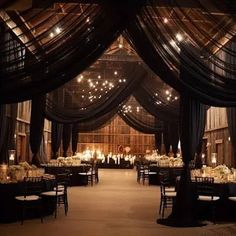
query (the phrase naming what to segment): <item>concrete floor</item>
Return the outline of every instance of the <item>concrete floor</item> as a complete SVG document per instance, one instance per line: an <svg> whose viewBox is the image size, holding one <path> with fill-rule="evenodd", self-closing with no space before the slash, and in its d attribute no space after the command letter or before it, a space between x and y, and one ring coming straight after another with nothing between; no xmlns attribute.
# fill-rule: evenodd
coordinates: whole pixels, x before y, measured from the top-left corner
<svg viewBox="0 0 236 236"><path fill-rule="evenodd" d="M54 219L52 215L44 218L44 223L41 224L40 219L28 220L22 225L18 222L10 224L0 224L0 236L54 236L58 235L79 236L137 236L147 235L148 236L172 236L176 235L207 236L231 236L236 235L236 224L231 223L223 224L209 224L203 227L187 228L176 228L160 225L156 223L158 209L159 205L159 187L139 184L136 181L136 174L135 170L113 170L106 169L99 170L100 178L100 183L94 186L80 187L71 187L69 190L69 209L68 216L64 215L63 209L59 209L58 219Z"/></svg>

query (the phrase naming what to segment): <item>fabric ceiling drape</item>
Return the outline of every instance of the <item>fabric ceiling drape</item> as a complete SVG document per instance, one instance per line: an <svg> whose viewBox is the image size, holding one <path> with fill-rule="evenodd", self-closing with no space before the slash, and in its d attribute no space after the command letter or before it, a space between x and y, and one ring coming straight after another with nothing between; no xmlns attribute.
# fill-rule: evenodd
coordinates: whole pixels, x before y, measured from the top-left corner
<svg viewBox="0 0 236 236"><path fill-rule="evenodd" d="M144 6L135 20L130 23L125 32L125 37L146 64L164 81L179 92L183 94L188 94L206 104L218 106L234 106L236 103L236 94L234 89L236 85L235 74L236 69L235 65L225 63L215 55L208 55L209 61L214 64L215 67L220 68L225 67L226 74L218 73L216 69L211 69L204 59L202 59L199 48L200 42L193 38L193 42L186 39L187 43L183 42L181 44L177 43L173 44L172 42L176 39L174 32L169 29L168 25L164 26L161 15L160 10L155 7L155 1L147 1L151 4L148 6ZM235 49L225 50L223 49L225 54L227 55L231 54L234 58L236 56ZM183 32L188 33L188 28L180 25L177 26L183 27ZM199 13L201 13L203 18L205 10L200 8ZM176 15L179 13L174 9ZM191 39L191 35L187 37ZM179 74L181 74L180 80L179 78ZM207 35L208 32L203 32ZM204 30L200 28L199 31ZM223 27L224 30L228 31ZM210 56L214 58L213 60Z"/></svg>
<svg viewBox="0 0 236 236"><path fill-rule="evenodd" d="M5 49L2 55L3 57L10 54L12 58L8 63L3 62L0 67L7 67L18 64L18 67L13 70L6 70L3 76L4 82L0 88L0 92L1 96L0 103L8 103L17 102L29 99L38 94L44 94L51 91L64 84L76 76L99 58L103 53L121 33L129 22L137 13L144 2L140 0L134 2L130 0L128 1L118 1L112 4L109 1L103 0L100 5L88 4L82 14L72 14L78 11L79 4L72 7L69 14L59 19L55 19L53 12L50 17L46 18L41 11L33 16L34 21L40 18L41 24L36 25L35 28L40 27L44 27L49 28L47 32L43 32L37 36L34 40L26 43L22 46L18 45L10 49ZM48 38L48 32L58 25L62 27L62 32L53 38ZM23 54L14 56L18 51L26 49L31 49L32 55L27 57ZM42 71L42 76L38 81L31 80L30 76L37 71ZM12 38L5 42L2 47L10 41L15 41L9 28L6 33ZM39 39L41 43L41 48L35 49L34 45ZM54 25L48 27L49 20L52 20L52 16L54 19ZM21 12L20 15L23 16L28 12Z"/></svg>
<svg viewBox="0 0 236 236"><path fill-rule="evenodd" d="M61 101L56 102L52 99L50 95L47 99L45 115L49 120L54 120L61 123L78 123L91 120L95 118L98 118L115 109L132 94L132 93L146 77L147 73L141 65L137 65L134 63L128 63L124 68L124 75L123 73L124 78L127 78L127 82L124 84L117 85L117 87L111 90L107 93L102 96L99 100L90 104L82 108L80 104L68 104L67 107L62 106Z"/></svg>

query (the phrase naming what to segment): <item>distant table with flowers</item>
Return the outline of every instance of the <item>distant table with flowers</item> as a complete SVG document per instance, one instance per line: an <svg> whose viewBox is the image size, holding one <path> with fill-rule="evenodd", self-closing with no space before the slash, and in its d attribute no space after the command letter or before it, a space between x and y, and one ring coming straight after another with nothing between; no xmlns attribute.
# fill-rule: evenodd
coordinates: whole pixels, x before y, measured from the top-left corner
<svg viewBox="0 0 236 236"><path fill-rule="evenodd" d="M69 172L70 184L72 186L84 185L84 181L80 175L79 174L79 173L88 171L91 167L91 165L89 164L83 164L72 166L74 165L53 165L49 164L47 165L43 165L41 166L45 169L45 173L56 175L62 173Z"/></svg>
<svg viewBox="0 0 236 236"><path fill-rule="evenodd" d="M215 213L216 220L222 221L235 221L236 217L236 202L228 199L229 197L236 196L236 175L234 169L230 169L224 165L220 165L214 168L205 165L202 169L195 169L191 170L191 186L190 184L191 192L190 190L191 195L189 196L192 200L193 209L194 213L197 217L202 219L207 217L207 213L210 209L210 205L205 202L198 201L197 188L199 184L204 185L204 182L196 182L194 177L209 177L214 179L214 183L207 183L207 186L212 186L214 191L214 196L218 196L220 198L215 203L216 208ZM177 181L176 189L178 192L178 185L179 181ZM210 194L205 194L208 195Z"/></svg>

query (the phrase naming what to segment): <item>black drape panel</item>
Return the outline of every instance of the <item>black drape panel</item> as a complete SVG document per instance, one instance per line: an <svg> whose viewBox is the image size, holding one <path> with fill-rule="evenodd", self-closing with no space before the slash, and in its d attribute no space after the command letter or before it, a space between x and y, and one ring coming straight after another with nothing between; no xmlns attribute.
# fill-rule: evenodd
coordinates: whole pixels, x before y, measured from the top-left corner
<svg viewBox="0 0 236 236"><path fill-rule="evenodd" d="M55 159L58 157L58 151L60 147L62 138L62 128L63 128L62 124L58 123L54 121L52 121L51 132L52 132L51 135L51 142L52 146L51 144L52 150L52 158Z"/></svg>
<svg viewBox="0 0 236 236"><path fill-rule="evenodd" d="M195 167L197 168L201 168L202 166L202 158L200 154L201 154L202 148L203 136L204 136L206 120L207 116L207 109L210 107L206 106L205 105L205 109L203 108L201 109L200 114L200 119L198 131L199 132L198 136L199 138L199 142L197 146L196 153Z"/></svg>
<svg viewBox="0 0 236 236"><path fill-rule="evenodd" d="M162 140L162 132L160 131L161 132L156 132L155 135L155 147L158 151L159 154L161 154L161 150Z"/></svg>
<svg viewBox="0 0 236 236"><path fill-rule="evenodd" d="M170 144L171 146L169 131L169 127L168 123L164 122L163 138L163 140L165 148L165 152L167 156L168 156L168 155L170 151Z"/></svg>
<svg viewBox="0 0 236 236"><path fill-rule="evenodd" d="M30 126L30 144L31 150L33 154L32 160L32 164L38 166L42 163L41 162L39 154L39 151L42 139L44 128L44 118L43 113L44 115L46 97L44 96L36 96L32 101L31 113Z"/></svg>
<svg viewBox="0 0 236 236"><path fill-rule="evenodd" d="M205 125L205 119L203 119L204 115L206 111L206 106L195 100L189 97L181 95L180 106L180 137L182 154L184 165L179 185L179 189L177 195L176 203L173 212L172 216L176 217L180 224L187 225L193 224L194 217L193 212L193 202L190 183L191 181L189 166L189 162L194 159L195 154L198 145L202 136L202 130Z"/></svg>
<svg viewBox="0 0 236 236"><path fill-rule="evenodd" d="M12 150L16 149L15 142L15 137L14 139L16 122L17 108L17 104L12 104L7 107L10 109L8 116L6 113L6 105L1 105L0 120L0 163L8 163L8 150Z"/></svg>
<svg viewBox="0 0 236 236"><path fill-rule="evenodd" d="M66 157L67 157L67 152L70 144L71 138L72 125L70 124L63 124L63 156Z"/></svg>
<svg viewBox="0 0 236 236"><path fill-rule="evenodd" d="M231 108L227 108L227 115L228 125L230 136L230 138L234 152L234 158L236 158L236 107L229 107Z"/></svg>
<svg viewBox="0 0 236 236"><path fill-rule="evenodd" d="M2 153L2 149L5 143L5 142L6 136L5 138L6 132L6 125L7 121L6 116L6 105L0 105L0 154ZM0 163L3 163L4 161L4 159L2 155L0 155Z"/></svg>
<svg viewBox="0 0 236 236"><path fill-rule="evenodd" d="M78 130L77 132L76 127L73 126L72 129L72 149L73 155L75 155L77 151L77 146L79 135Z"/></svg>
<svg viewBox="0 0 236 236"><path fill-rule="evenodd" d="M172 151L174 155L175 158L177 155L179 139L179 127L178 123L169 123L168 128L168 135L170 142L170 143L172 147Z"/></svg>

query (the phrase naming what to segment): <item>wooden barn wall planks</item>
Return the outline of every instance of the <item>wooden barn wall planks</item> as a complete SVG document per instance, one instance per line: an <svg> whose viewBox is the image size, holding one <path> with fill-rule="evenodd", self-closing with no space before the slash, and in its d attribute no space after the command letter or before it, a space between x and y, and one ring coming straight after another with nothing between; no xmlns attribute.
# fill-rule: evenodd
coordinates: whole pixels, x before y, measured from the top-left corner
<svg viewBox="0 0 236 236"><path fill-rule="evenodd" d="M205 132L203 140L204 140L203 145L203 152L206 152L206 164L211 166L212 165L211 160L211 154L213 153L217 153L217 165L224 164L225 164L230 167L236 167L236 162L233 157L233 152L231 143L229 137L230 137L228 129L228 125L227 121L226 110L225 108L213 107L212 107L208 110L207 115L207 120Z"/></svg>

